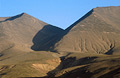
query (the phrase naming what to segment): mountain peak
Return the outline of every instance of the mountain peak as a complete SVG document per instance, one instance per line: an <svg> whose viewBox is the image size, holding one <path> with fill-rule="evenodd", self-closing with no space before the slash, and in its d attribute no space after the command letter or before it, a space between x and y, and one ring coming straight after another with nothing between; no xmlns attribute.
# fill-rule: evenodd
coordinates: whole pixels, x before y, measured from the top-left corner
<svg viewBox="0 0 120 78"><path fill-rule="evenodd" d="M114 47L114 43L118 48L119 44L118 43L116 43L120 41L114 38L118 38L119 40L120 25L120 21L119 23L120 17L120 7L96 7L98 8L94 8L91 10L84 16L70 26L66 29L64 35L61 40L58 41L54 46L54 51L63 52L85 52L104 53L110 50L109 49L110 46ZM108 48L104 48L105 45ZM110 42L108 45L108 41ZM114 40L116 41L111 41ZM104 39L103 37L104 35ZM107 52L109 53L111 52ZM104 43L105 42L107 43ZM104 51L101 51L102 50Z"/></svg>
<svg viewBox="0 0 120 78"><path fill-rule="evenodd" d="M96 14L94 15L95 17L97 13L97 15L102 15L100 16L104 15L105 14L105 16L110 15L107 13L112 13L110 14L118 12L120 10L120 6L109 6L107 7L97 7L92 9L86 14L81 18L79 19L74 23L66 29L66 32L69 32L74 26L82 21L92 14ZM113 11L114 11L114 12L113 13ZM103 14L103 13L104 13L104 14Z"/></svg>
<svg viewBox="0 0 120 78"><path fill-rule="evenodd" d="M94 9L91 10L81 18L79 19L74 23L66 29L67 32L77 24L89 16L94 12Z"/></svg>
<svg viewBox="0 0 120 78"><path fill-rule="evenodd" d="M111 11L120 9L120 6L109 6L107 7L97 7L92 9L96 12L100 11L99 12L107 11L106 12L113 10Z"/></svg>
<svg viewBox="0 0 120 78"><path fill-rule="evenodd" d="M29 15L30 17L30 15L24 12L20 14L17 15Z"/></svg>
<svg viewBox="0 0 120 78"><path fill-rule="evenodd" d="M18 18L23 17L21 16L28 17L33 17L28 14L23 12L23 13L13 16L7 17L2 17L0 18L0 22L11 21Z"/></svg>

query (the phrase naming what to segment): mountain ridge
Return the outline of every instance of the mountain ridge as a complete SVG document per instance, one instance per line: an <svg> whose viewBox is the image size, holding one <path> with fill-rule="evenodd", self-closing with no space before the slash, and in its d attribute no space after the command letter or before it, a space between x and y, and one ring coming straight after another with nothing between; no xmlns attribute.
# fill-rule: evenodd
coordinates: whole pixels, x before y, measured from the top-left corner
<svg viewBox="0 0 120 78"><path fill-rule="evenodd" d="M36 78L76 78L111 78L120 78L120 25L120 21L119 23L120 17L120 7L107 7L103 8L95 8L90 11L84 16L78 20L65 30L62 29L58 27L48 24L37 19L25 13L10 17L0 18L0 21L4 21L5 22L0 22L0 77L3 78Z"/></svg>
<svg viewBox="0 0 120 78"><path fill-rule="evenodd" d="M117 24L115 23L119 24L120 23L115 21L113 24L112 24L107 21L107 20L103 20L103 16L102 15L100 16L100 14L102 14L106 15L108 12L107 18L105 19L108 19L112 21L112 18L109 18L110 15L115 18L118 19L120 18L115 16L116 15L120 12L116 10L120 9L119 7L115 8L117 7L110 7L104 8L104 7L102 8L95 8L90 11L84 16L74 23L69 27L65 30L65 33L61 40L57 42L54 46L55 48L53 49L59 52L91 52L100 53L104 53L108 52L111 48L110 49L111 43L113 47L115 43L115 47L113 48L119 47L119 36L120 30L116 27L119 27L119 25L115 26L114 23ZM101 11L99 12L99 9L103 9L105 11L103 12ZM112 11L115 13L112 13L111 9L116 11ZM110 10L111 12L109 12ZM99 13L99 15L97 14ZM101 17L102 16L102 19ZM108 37L105 37L106 36ZM114 37L111 37L112 36ZM87 44L88 43L90 44Z"/></svg>
<svg viewBox="0 0 120 78"><path fill-rule="evenodd" d="M0 22L0 26L2 31L1 30L1 34L5 34L6 35L2 37L7 37L5 38L9 40L8 41L12 42L17 45L17 46L22 48L22 46L24 46L23 48L26 49L24 48L31 50L31 46L35 44L34 43L32 40L37 33L39 32L39 34L44 35L44 33L46 33L50 36L49 34L55 34L60 31L61 31L63 30L59 28L48 24L37 19L36 18L29 15L25 13L22 13L15 16L9 17L5 17L5 19L4 20ZM49 31L46 31L38 32L44 28L48 28L46 27L52 27L49 29L50 28L46 29ZM48 32L53 31L54 31L55 29L59 29L54 32L48 33L46 32L50 31ZM43 36L42 36L43 38L45 37ZM2 32L3 31L5 32Z"/></svg>

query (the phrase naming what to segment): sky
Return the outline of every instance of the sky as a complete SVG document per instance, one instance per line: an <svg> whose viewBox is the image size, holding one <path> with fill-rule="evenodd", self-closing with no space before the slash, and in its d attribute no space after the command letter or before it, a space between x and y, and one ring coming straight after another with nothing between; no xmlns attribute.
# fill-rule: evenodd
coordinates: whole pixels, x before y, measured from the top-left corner
<svg viewBox="0 0 120 78"><path fill-rule="evenodd" d="M76 21L88 12L93 8L99 7L114 6L120 6L120 0L0 0L0 17L4 17L13 16L23 13L23 12L28 14L34 17L36 17L36 18L49 24L51 24L58 27L65 29L66 28Z"/></svg>

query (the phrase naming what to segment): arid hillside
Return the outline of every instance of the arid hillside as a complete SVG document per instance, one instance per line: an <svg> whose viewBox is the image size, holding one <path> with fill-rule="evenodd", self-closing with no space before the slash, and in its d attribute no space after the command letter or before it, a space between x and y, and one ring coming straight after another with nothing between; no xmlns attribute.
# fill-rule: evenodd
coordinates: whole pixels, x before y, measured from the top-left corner
<svg viewBox="0 0 120 78"><path fill-rule="evenodd" d="M61 60L60 59L58 54L50 52L41 51L37 51L39 46L42 46L50 40L63 31L63 30L57 27L50 25L35 18L25 13L23 13L18 15L10 17L0 17L0 78L8 78L27 77L31 77L36 76L34 77L46 76L48 72L54 69L59 65Z"/></svg>
<svg viewBox="0 0 120 78"><path fill-rule="evenodd" d="M92 53L98 53L115 54L119 54L120 44L120 21L120 7L97 7L99 8L95 8L90 11L84 16L74 23L69 27L65 30L65 32L63 36L54 46L54 51L61 52L76 52L85 53L83 52Z"/></svg>
<svg viewBox="0 0 120 78"><path fill-rule="evenodd" d="M95 8L90 11L84 16L70 26L66 29L64 30L55 26L48 24L37 19L25 13L10 17L0 17L0 78L120 78L120 6L116 7L113 6L109 7L99 7Z"/></svg>
<svg viewBox="0 0 120 78"><path fill-rule="evenodd" d="M34 49L35 51L38 44L40 45L41 44L40 41L44 41L47 38L51 38L52 35L52 38L54 34L55 35L63 31L62 30L62 29L56 27L48 24L37 19L25 13L24 13L11 17L1 17L0 20L0 42L1 40L0 44L4 44L1 46L0 47L0 51L2 51L11 47L15 47L21 49L21 50L23 49L30 50L32 46L33 51Z"/></svg>
<svg viewBox="0 0 120 78"><path fill-rule="evenodd" d="M120 78L120 56L112 55L113 56L109 55L96 54L86 53L71 53L70 55L66 56L59 66L57 66L61 69L59 71L55 72L54 71L54 75L50 75L51 78Z"/></svg>

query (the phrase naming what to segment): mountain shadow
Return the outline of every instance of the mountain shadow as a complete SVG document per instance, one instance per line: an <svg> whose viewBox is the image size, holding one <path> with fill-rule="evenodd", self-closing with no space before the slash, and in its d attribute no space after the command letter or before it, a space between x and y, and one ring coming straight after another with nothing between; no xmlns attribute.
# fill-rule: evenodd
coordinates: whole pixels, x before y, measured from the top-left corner
<svg viewBox="0 0 120 78"><path fill-rule="evenodd" d="M57 41L61 39L62 36L60 35L65 31L62 29L54 26L47 24L49 25L46 25L39 31L37 33L34 37L32 41L33 42L33 46L31 48L32 50L39 51L50 51L54 49L50 46L53 46Z"/></svg>
<svg viewBox="0 0 120 78"><path fill-rule="evenodd" d="M79 22L83 20L87 17L92 14L93 10L92 8L92 10L88 12L88 13L73 24L71 26L64 30L54 26L50 25L46 25L34 36L33 41L34 45L30 48L33 50L38 51L52 51L56 52L57 50L54 49L55 44L61 40L70 30L72 28Z"/></svg>

